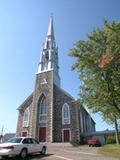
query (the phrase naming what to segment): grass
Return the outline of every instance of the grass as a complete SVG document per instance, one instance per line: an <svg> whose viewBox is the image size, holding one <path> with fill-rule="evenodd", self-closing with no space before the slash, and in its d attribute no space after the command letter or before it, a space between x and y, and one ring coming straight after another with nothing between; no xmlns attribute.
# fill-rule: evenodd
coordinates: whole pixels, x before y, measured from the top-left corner
<svg viewBox="0 0 120 160"><path fill-rule="evenodd" d="M120 158L120 145L114 144L109 144L104 146L99 149L100 153L106 155Z"/></svg>

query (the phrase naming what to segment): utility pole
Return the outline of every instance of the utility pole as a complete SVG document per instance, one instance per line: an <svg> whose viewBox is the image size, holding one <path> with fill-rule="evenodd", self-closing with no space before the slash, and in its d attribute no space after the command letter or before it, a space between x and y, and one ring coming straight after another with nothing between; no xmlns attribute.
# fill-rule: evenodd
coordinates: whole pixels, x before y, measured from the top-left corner
<svg viewBox="0 0 120 160"><path fill-rule="evenodd" d="M4 125L3 125L1 130L0 139L0 144L2 141L4 128Z"/></svg>

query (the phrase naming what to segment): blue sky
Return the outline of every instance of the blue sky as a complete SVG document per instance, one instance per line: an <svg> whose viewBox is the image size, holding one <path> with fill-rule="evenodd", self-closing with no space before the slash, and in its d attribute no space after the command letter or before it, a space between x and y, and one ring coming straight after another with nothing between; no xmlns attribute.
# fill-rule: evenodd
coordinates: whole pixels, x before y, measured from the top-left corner
<svg viewBox="0 0 120 160"><path fill-rule="evenodd" d="M47 32L49 19L52 12L53 13L55 38L59 48L59 57L60 73L62 88L63 88L76 98L78 97L80 82L78 79L78 75L73 71L71 71L71 67L74 62L73 58L68 56L69 51L73 48L76 41L80 39L86 39L88 33L94 29L103 26L103 20L107 18L110 22L115 21L120 21L120 0L0 0L0 131L4 124L4 132L15 132L16 130L17 117L18 113L17 108L34 89L35 79L35 74L37 70L40 54L41 49L42 45L45 40ZM103 130L107 128L112 129L112 127L103 122L98 114L97 115L93 115L93 117L96 122L96 130Z"/></svg>

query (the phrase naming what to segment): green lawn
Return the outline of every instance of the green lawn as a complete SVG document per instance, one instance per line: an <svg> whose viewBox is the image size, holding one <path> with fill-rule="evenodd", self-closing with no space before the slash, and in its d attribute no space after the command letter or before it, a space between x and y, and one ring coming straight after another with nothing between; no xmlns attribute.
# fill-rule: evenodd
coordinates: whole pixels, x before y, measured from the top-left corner
<svg viewBox="0 0 120 160"><path fill-rule="evenodd" d="M99 149L100 153L101 153L105 155L116 157L119 157L120 159L120 145L114 144L110 144L106 145L102 147Z"/></svg>

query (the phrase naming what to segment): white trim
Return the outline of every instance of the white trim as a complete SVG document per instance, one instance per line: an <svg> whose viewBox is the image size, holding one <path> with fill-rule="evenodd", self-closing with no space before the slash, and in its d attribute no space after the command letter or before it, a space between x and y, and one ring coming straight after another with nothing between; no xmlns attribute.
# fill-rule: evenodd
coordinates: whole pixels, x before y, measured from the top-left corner
<svg viewBox="0 0 120 160"><path fill-rule="evenodd" d="M36 72L36 74L45 73L43 72L53 71L53 68L52 68L50 69L49 69L41 71Z"/></svg>
<svg viewBox="0 0 120 160"><path fill-rule="evenodd" d="M69 130L69 142L71 142L71 129L69 128L63 128L62 131L62 142L64 142L64 132L65 130Z"/></svg>
<svg viewBox="0 0 120 160"><path fill-rule="evenodd" d="M41 81L42 86L43 84L47 84L47 82L45 78L44 78L42 82Z"/></svg>
<svg viewBox="0 0 120 160"><path fill-rule="evenodd" d="M66 103L65 102L62 108L62 123L63 125L68 124L70 124L70 108L68 104ZM64 108L67 107L68 111L68 118L64 118ZM66 123L65 124L65 119L69 121Z"/></svg>

